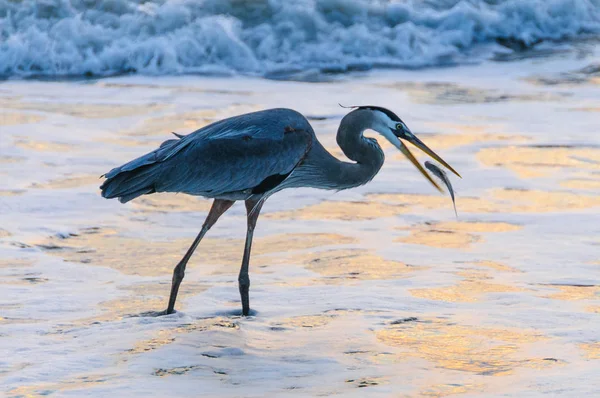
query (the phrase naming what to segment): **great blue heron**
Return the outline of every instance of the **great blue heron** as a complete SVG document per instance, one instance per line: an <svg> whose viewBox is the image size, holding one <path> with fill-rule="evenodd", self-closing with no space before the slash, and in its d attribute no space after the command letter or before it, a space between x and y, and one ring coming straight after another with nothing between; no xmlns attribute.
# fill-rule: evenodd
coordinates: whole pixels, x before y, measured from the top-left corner
<svg viewBox="0 0 600 398"><path fill-rule="evenodd" d="M403 153L436 188L440 189L399 138L412 143L457 175L456 171L415 136L398 116L385 108L373 106L357 106L342 119L337 132L337 143L348 158L354 162L339 161L320 144L307 118L292 109L272 109L236 116L213 123L190 134L165 141L158 149L112 170L105 175L106 179L100 188L104 198L118 198L122 204L142 195L158 192L179 192L215 199L200 232L174 270L168 308L159 314L173 314L179 286L184 276L186 265L202 238L221 216L238 200L244 200L247 212L247 230L244 254L238 279L244 317L249 314L249 293L250 281L248 272L253 233L262 205L267 197L285 188L304 187L339 190L360 186L370 181L378 172L384 163L384 154L376 139L363 137L363 132L368 129L378 132Z"/></svg>

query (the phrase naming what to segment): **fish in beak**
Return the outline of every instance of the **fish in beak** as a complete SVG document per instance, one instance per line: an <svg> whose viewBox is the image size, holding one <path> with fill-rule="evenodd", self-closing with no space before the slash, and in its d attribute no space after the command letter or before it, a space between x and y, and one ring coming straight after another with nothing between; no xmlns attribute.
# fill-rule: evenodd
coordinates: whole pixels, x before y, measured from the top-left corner
<svg viewBox="0 0 600 398"><path fill-rule="evenodd" d="M421 150L441 164L456 175L461 178L460 174L454 170L451 166L413 134L404 123L398 123L395 129L392 130L393 134L400 139L406 140ZM441 192L442 191L438 184L432 179L409 150L407 146L403 142L399 140L401 143L398 148L411 162L421 173L426 178Z"/></svg>
<svg viewBox="0 0 600 398"><path fill-rule="evenodd" d="M426 168L442 181L443 181L446 186L447 187L451 197L456 217L458 217L456 208L454 191L450 181L445 172L439 167L432 162L426 161L424 164Z"/></svg>

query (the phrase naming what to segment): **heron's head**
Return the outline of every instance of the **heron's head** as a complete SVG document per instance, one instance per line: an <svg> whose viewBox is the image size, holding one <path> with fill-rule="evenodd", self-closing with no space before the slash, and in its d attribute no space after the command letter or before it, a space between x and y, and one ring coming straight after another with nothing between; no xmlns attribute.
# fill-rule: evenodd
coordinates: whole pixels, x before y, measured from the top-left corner
<svg viewBox="0 0 600 398"><path fill-rule="evenodd" d="M370 111L371 120L369 128L378 132L403 153L422 174L427 179L439 190L441 190L437 183L433 180L416 159L402 140L408 141L440 163L458 176L461 176L451 166L413 134L403 121L397 115L385 108L374 106L356 106L356 110Z"/></svg>

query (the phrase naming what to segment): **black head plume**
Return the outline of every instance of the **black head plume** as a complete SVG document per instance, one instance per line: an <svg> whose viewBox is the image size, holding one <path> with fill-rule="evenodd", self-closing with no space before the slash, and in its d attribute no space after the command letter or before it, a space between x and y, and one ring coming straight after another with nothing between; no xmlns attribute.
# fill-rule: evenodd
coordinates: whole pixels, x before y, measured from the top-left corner
<svg viewBox="0 0 600 398"><path fill-rule="evenodd" d="M350 109L366 109L370 110L379 111L387 115L391 120L399 122L403 122L402 121L396 114L391 111L387 109L382 107L369 105L359 106L344 106L340 104L338 104L340 107Z"/></svg>

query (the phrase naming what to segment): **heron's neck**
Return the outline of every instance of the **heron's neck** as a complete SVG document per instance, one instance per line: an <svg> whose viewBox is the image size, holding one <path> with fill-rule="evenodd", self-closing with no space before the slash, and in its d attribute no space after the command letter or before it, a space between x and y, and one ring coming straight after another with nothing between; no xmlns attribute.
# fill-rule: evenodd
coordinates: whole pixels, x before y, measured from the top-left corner
<svg viewBox="0 0 600 398"><path fill-rule="evenodd" d="M311 187L323 189L340 190L356 187L369 182L377 173L383 165L384 155L376 140L363 137L363 133L372 123L362 115L355 115L360 112L351 112L343 118L337 133L337 142L344 153L352 162L341 161L330 153L315 139L310 150L300 166L286 181L289 187Z"/></svg>
<svg viewBox="0 0 600 398"><path fill-rule="evenodd" d="M346 156L356 163L340 161L336 159L333 166L334 172L329 174L329 178L333 179L335 184L342 189L350 188L362 185L370 181L378 173L384 162L384 155L382 150L375 139L365 138L362 133L370 126L368 119L354 117L355 114L350 113L344 118L340 124L337 135L337 142L340 147Z"/></svg>

